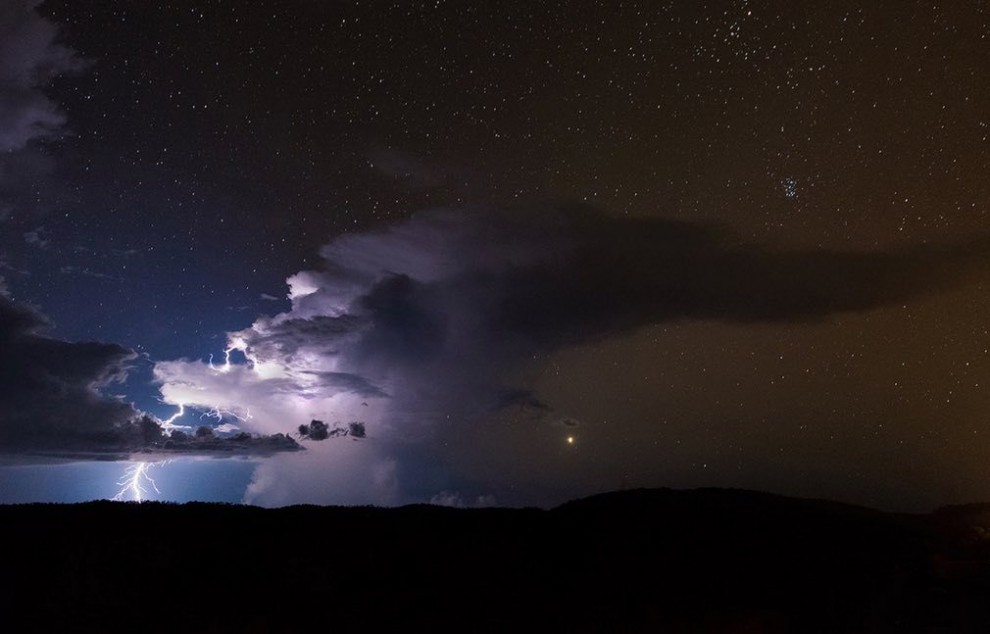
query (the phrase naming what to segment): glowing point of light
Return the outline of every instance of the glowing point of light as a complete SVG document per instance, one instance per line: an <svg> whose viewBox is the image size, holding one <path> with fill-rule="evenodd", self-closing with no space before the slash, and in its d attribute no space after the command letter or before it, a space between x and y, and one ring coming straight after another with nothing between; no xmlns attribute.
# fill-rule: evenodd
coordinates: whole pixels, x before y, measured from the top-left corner
<svg viewBox="0 0 990 634"><path fill-rule="evenodd" d="M566 439L566 441L569 445L573 445L575 441L575 438L572 436L568 436Z"/></svg>
<svg viewBox="0 0 990 634"><path fill-rule="evenodd" d="M115 496L111 499L115 501L122 501L130 497L132 501L140 502L144 501L145 497L149 492L148 486L156 493L161 494L154 480L148 472L152 466L162 466L164 462L157 463L137 462L126 468L122 477L116 484L121 487Z"/></svg>

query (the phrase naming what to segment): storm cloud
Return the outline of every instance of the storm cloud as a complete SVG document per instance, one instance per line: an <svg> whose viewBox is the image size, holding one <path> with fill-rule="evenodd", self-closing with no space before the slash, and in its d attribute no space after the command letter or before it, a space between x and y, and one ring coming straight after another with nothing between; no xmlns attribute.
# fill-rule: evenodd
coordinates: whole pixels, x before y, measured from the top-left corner
<svg viewBox="0 0 990 634"><path fill-rule="evenodd" d="M74 343L43 336L47 322L39 313L0 294L0 449L9 451L28 450L82 450L113 449L120 428L140 415L131 405L102 394L101 389L125 379L130 362L136 357L133 352L114 344L90 342Z"/></svg>
<svg viewBox="0 0 990 634"><path fill-rule="evenodd" d="M300 421L328 417L328 407L341 419L369 418L372 412L354 407L379 402L379 420L368 422L410 432L433 420L466 419L507 405L505 395L514 393L508 377L537 354L599 340L652 324L675 320L717 320L742 323L817 321L843 311L866 311L964 283L971 273L987 268L990 243L984 239L948 246L927 246L875 252L784 251L745 242L717 227L669 220L615 218L585 206L504 210L437 210L380 230L342 236L322 248L323 269L301 272L288 279L291 311L256 321L251 327L228 335L230 345L244 352L250 363L227 367L222 374L197 361L159 364L158 373L166 400L179 403L238 400L237 406L263 412L267 398L281 400L284 412L296 413ZM307 403L309 407L291 407L287 401Z"/></svg>

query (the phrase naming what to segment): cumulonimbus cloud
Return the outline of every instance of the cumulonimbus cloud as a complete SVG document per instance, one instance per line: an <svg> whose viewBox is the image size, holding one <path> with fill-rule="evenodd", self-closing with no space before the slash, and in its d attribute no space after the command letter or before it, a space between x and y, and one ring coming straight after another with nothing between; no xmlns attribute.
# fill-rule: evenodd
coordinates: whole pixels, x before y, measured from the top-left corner
<svg viewBox="0 0 990 634"><path fill-rule="evenodd" d="M650 324L673 320L700 319L740 322L795 322L825 319L837 312L870 310L959 284L990 263L990 241L983 239L950 246L927 246L869 253L825 250L785 251L744 243L730 233L709 226L664 220L615 218L589 207L556 207L536 209L432 211L380 230L338 237L322 249L323 269L298 273L288 279L291 309L228 335L229 346L242 351L250 363L219 368L194 360L159 363L156 372L166 401L252 411L246 426L268 433L290 429L313 418L333 421L362 420L372 438L416 439L502 406L537 401L521 386L505 385L511 375L536 354L606 338Z"/></svg>

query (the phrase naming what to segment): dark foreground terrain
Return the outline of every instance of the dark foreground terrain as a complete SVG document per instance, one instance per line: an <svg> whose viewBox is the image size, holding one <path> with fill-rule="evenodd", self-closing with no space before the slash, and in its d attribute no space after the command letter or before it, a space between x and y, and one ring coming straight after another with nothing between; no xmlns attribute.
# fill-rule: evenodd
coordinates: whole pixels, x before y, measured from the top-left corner
<svg viewBox="0 0 990 634"><path fill-rule="evenodd" d="M889 514L856 507L734 490L705 489L692 491L638 490L591 497L550 510L462 510L423 506L392 509L295 507L270 510L228 505L95 502L77 505L0 506L0 521L6 544L2 569L6 587L0 594L4 631L253 632L334 631L587 632L990 632L990 505L946 508L925 517Z"/></svg>

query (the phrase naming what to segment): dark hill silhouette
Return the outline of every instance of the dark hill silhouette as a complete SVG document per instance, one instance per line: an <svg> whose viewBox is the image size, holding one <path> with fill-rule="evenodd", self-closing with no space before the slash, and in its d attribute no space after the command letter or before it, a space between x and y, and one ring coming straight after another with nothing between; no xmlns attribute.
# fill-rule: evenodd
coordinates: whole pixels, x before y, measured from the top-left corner
<svg viewBox="0 0 990 634"><path fill-rule="evenodd" d="M25 622L24 631L244 631L679 632L990 632L990 588L989 505L949 507L928 515L891 514L843 504L727 489L663 490L622 491L574 501L553 509L456 509L419 505L391 509L300 506L272 509L232 505L93 502L75 505L0 506L0 524L8 541L3 567L8 584L0 603L8 623Z"/></svg>

